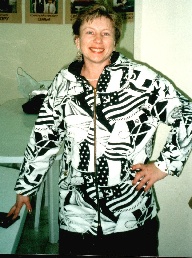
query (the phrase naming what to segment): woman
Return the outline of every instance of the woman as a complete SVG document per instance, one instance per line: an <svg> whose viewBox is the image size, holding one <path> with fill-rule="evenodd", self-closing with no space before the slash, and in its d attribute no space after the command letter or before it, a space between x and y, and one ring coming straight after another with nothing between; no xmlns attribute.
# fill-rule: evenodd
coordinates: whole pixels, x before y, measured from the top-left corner
<svg viewBox="0 0 192 258"><path fill-rule="evenodd" d="M78 50L78 60L71 63L67 69L62 69L56 76L49 89L33 130L25 154L19 177L16 184L17 200L9 213L17 217L23 204L31 211L29 196L36 193L47 171L51 165L63 142L64 146L59 184L60 190L60 207L59 211L60 231L59 245L61 254L70 255L103 254L107 255L146 256L158 256L158 228L157 207L151 186L158 180L162 179L168 175L179 175L191 151L191 103L177 91L173 87L168 81L145 66L134 62L114 50L120 38L121 32L121 22L116 13L103 6L95 5L80 13L73 25L74 40ZM167 141L157 160L149 163L152 151L154 134L160 122L168 124L172 127Z"/></svg>

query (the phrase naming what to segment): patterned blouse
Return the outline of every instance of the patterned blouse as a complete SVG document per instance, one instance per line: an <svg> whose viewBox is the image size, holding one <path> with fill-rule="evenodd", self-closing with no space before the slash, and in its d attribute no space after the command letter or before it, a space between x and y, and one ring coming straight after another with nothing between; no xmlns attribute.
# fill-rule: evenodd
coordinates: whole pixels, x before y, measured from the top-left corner
<svg viewBox="0 0 192 258"><path fill-rule="evenodd" d="M111 64L105 67L98 81L97 87L95 91L87 80L80 75L83 62L74 61L69 67L58 72L48 90L47 96L43 104L36 122L26 149L22 166L15 188L16 192L25 195L32 195L36 193L48 170L52 164L59 150L63 153L61 162L59 183L60 195L60 207L59 212L60 228L73 232L97 234L97 226L99 219L104 234L127 231L140 227L148 220L156 216L158 211L152 188L146 192L142 190L137 191L132 184L136 171L129 169L133 164L149 162L152 153L155 133L160 123L164 123L170 126L170 131L166 142L155 163L161 170L171 175L179 176L192 148L192 103L172 86L170 82L144 65L132 61L115 51L111 58Z"/></svg>

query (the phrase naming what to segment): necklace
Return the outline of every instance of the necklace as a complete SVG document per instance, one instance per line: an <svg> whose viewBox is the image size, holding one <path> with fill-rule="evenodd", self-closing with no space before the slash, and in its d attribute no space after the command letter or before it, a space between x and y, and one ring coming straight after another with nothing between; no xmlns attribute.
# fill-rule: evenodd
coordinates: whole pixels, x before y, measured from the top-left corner
<svg viewBox="0 0 192 258"><path fill-rule="evenodd" d="M99 78L94 79L86 78L88 81L97 81Z"/></svg>

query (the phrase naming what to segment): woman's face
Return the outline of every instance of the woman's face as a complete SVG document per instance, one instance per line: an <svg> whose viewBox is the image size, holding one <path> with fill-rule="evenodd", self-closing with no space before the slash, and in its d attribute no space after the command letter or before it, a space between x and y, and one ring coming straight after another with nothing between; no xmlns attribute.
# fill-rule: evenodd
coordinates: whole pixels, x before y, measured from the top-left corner
<svg viewBox="0 0 192 258"><path fill-rule="evenodd" d="M81 25L80 30L80 36L75 40L77 48L81 50L82 54L83 54L85 63L94 63L106 65L110 62L109 61L110 57L115 48L115 31L111 21L108 18L104 17L100 17L90 21L86 21Z"/></svg>

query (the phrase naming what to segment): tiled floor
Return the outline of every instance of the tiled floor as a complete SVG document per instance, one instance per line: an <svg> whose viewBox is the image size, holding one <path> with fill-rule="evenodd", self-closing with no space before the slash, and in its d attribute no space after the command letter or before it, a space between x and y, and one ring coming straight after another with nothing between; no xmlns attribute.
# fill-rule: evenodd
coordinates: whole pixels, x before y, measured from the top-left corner
<svg viewBox="0 0 192 258"><path fill-rule="evenodd" d="M53 244L49 243L48 238L48 220L47 207L42 207L40 219L39 231L38 232L34 230L34 216L35 214L34 209L32 214L31 215L27 215L27 218L25 223L24 228L16 254L22 255L25 254L58 254L58 244ZM32 199L32 206L35 207L35 199Z"/></svg>

